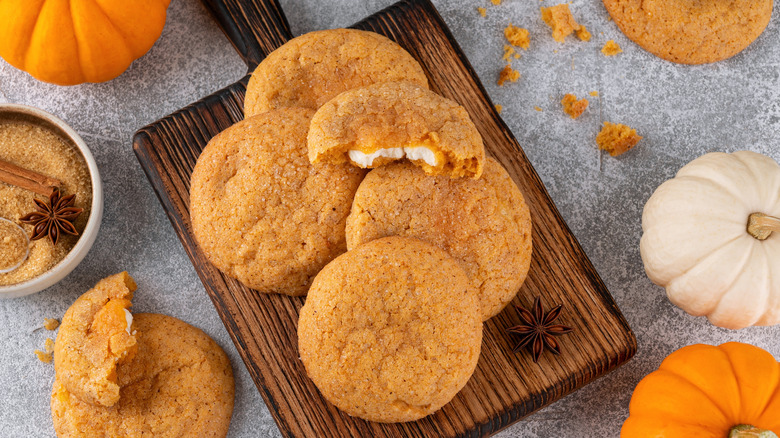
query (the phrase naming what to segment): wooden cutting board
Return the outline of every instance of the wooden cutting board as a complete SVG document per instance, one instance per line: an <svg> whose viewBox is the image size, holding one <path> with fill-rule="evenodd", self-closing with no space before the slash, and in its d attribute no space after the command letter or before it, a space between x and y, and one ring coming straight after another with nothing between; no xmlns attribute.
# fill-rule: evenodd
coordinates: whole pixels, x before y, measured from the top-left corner
<svg viewBox="0 0 780 438"><path fill-rule="evenodd" d="M200 151L213 136L243 118L242 105L248 77L138 131L134 139L134 150L272 415L284 436L313 437L487 436L571 392L629 360L636 351L636 339L586 255L562 219L525 154L495 110L482 85L433 5L427 0L404 0L358 23L354 27L384 34L404 47L423 65L433 90L464 105L483 136L487 150L505 166L526 197L532 213L534 252L530 272L514 303L529 307L537 295L547 307L565 303L559 322L574 327L576 332L559 338L564 354L557 356L546 352L536 364L528 351L512 353L513 341L504 329L520 322L516 309L512 306L485 323L482 352L476 371L464 389L439 412L416 422L397 424L370 423L344 414L324 399L307 376L298 354L296 333L298 313L305 299L258 293L221 274L200 252L192 235L188 211L190 176ZM249 67L250 73L265 55L292 37L289 26L276 0L203 0Z"/></svg>

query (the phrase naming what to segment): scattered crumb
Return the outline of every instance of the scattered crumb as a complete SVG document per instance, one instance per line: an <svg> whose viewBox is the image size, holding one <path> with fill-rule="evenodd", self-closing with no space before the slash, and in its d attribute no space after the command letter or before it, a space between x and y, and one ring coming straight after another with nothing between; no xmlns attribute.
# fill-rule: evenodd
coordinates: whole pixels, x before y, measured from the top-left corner
<svg viewBox="0 0 780 438"><path fill-rule="evenodd" d="M499 77L497 83L499 86L503 86L504 83L508 80L512 82L516 82L520 77L520 73L517 71L512 69L510 65L507 64L501 71L499 74Z"/></svg>
<svg viewBox="0 0 780 438"><path fill-rule="evenodd" d="M614 157L623 154L634 147L642 137L636 134L636 130L622 124L615 124L608 122L604 122L604 126L598 134L596 138L596 142L599 148L608 152Z"/></svg>
<svg viewBox="0 0 780 438"><path fill-rule="evenodd" d="M47 353L51 353L54 351L54 347L55 343L54 342L51 338L47 338L44 345L45 349L45 350Z"/></svg>
<svg viewBox="0 0 780 438"><path fill-rule="evenodd" d="M588 31L584 25L581 25L580 28L575 31L577 37L581 40L586 42L591 40L591 33Z"/></svg>
<svg viewBox="0 0 780 438"><path fill-rule="evenodd" d="M502 58L506 63L509 63L509 59L512 55L516 53L514 49L511 45L504 45L504 54Z"/></svg>
<svg viewBox="0 0 780 438"><path fill-rule="evenodd" d="M510 23L504 30L504 34L509 43L515 46L520 47L526 50L529 48L530 42L529 32L527 29L516 27Z"/></svg>
<svg viewBox="0 0 780 438"><path fill-rule="evenodd" d="M48 318L44 318L44 328L47 330L51 331L56 330L59 326L59 321L56 319Z"/></svg>
<svg viewBox="0 0 780 438"><path fill-rule="evenodd" d="M534 108L536 111L541 112L542 110L542 108L538 106L534 106Z"/></svg>
<svg viewBox="0 0 780 438"><path fill-rule="evenodd" d="M46 363L51 363L52 359L52 355L51 353L47 353L39 350L35 350L34 352L40 361Z"/></svg>
<svg viewBox="0 0 780 438"><path fill-rule="evenodd" d="M479 13L482 17L486 17L486 9L483 7L477 7L477 9Z"/></svg>
<svg viewBox="0 0 780 438"><path fill-rule="evenodd" d="M566 94L561 101L563 107L563 111L573 119L578 118L585 110L588 106L588 102L585 98L578 100L576 96L572 94Z"/></svg>
<svg viewBox="0 0 780 438"><path fill-rule="evenodd" d="M491 1L493 4L494 5L500 5L502 0L491 0Z"/></svg>
<svg viewBox="0 0 780 438"><path fill-rule="evenodd" d="M592 91L588 94L590 94L590 96L597 97L599 96L599 92L597 91Z"/></svg>
<svg viewBox="0 0 780 438"><path fill-rule="evenodd" d="M560 4L550 7L541 7L541 15L543 20L552 30L552 35L556 42L564 42L566 36L570 35L576 31L579 38L584 41L588 41L591 35L584 27L577 23L570 12L568 4Z"/></svg>
<svg viewBox="0 0 780 438"><path fill-rule="evenodd" d="M622 52L622 50L618 44L613 40L609 40L600 51L606 56L613 56L617 54Z"/></svg>
<svg viewBox="0 0 780 438"><path fill-rule="evenodd" d="M519 59L520 58L520 54L518 53L516 53L513 55L515 59Z"/></svg>
<svg viewBox="0 0 780 438"><path fill-rule="evenodd" d="M499 104L497 104L496 103L495 108L499 114L502 112L503 108L503 106Z"/></svg>

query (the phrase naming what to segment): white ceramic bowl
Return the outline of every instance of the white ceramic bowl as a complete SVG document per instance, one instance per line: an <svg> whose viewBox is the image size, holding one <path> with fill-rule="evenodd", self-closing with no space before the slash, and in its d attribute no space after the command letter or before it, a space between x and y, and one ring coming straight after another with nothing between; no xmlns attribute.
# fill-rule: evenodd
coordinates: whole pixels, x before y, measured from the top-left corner
<svg viewBox="0 0 780 438"><path fill-rule="evenodd" d="M92 189L92 202L90 216L84 229L76 244L63 260L44 273L29 280L19 283L0 287L0 298L7 298L23 296L38 292L60 281L72 271L83 259L89 251L97 236L102 219L104 203L102 185L97 165L89 149L81 137L63 121L55 116L42 110L29 106L13 104L0 104L0 120L19 119L38 124L53 131L77 147L84 158L91 177Z"/></svg>

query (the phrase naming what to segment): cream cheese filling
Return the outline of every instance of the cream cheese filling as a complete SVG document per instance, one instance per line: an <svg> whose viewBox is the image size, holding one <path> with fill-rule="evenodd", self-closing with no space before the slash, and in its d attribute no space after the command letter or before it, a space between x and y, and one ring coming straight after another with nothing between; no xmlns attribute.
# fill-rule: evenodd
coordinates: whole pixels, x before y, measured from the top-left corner
<svg viewBox="0 0 780 438"><path fill-rule="evenodd" d="M133 318L131 313L126 309L124 309L127 324L126 329L128 335L132 335L131 330L130 331Z"/></svg>
<svg viewBox="0 0 780 438"><path fill-rule="evenodd" d="M359 150L348 150L349 159L361 167L368 167L372 166L375 159L381 157L399 159L405 156L410 160L422 160L427 164L434 167L438 164L434 151L429 148L422 146L415 147L391 148L383 148L367 154Z"/></svg>

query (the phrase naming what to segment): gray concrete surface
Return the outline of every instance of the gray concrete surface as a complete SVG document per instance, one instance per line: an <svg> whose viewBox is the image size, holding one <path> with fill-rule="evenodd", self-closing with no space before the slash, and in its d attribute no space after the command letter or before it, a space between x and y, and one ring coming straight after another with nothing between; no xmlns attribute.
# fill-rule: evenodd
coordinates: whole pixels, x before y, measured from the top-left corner
<svg viewBox="0 0 780 438"><path fill-rule="evenodd" d="M539 7L560 1L505 0L499 7L486 0L437 0L436 4L496 104L504 105L503 116L543 180L558 208L599 272L638 337L639 351L630 363L499 433L500 437L617 437L635 384L678 347L699 342L715 344L736 340L756 344L780 358L780 342L777 327L730 331L711 326L704 318L692 318L668 302L663 290L646 279L638 249L643 205L655 188L687 162L708 151L754 150L780 160L780 32L777 10L766 32L742 54L718 64L691 67L668 63L645 52L622 36L599 1L575 0L570 4L576 18L591 30L594 39L587 44L570 38L565 44L555 43L539 17ZM46 437L54 435L48 406L54 367L39 362L33 353L51 333L40 329L44 317L60 317L75 299L102 277L127 269L139 282L135 311L170 314L203 329L227 350L236 372L236 402L229 437L279 436L279 432L240 359L131 150L131 136L139 128L242 77L246 68L198 0L173 0L162 37L146 56L136 61L124 75L108 83L63 87L42 83L0 61L0 101L32 105L54 113L74 127L91 147L102 172L106 196L105 218L98 240L84 262L60 284L33 296L0 301L0 435L7 437ZM281 0L294 33L348 25L388 5L393 0ZM495 86L505 42L501 29L509 22L531 30L532 47L512 64L523 76L517 83ZM644 138L636 149L617 159L599 154L593 143L602 119L634 126ZM581 118L574 122L562 114L558 100L569 91L582 96L593 90L601 92ZM625 52L610 59L598 52L607 39L616 39ZM476 6L487 7L486 19L477 14Z"/></svg>

